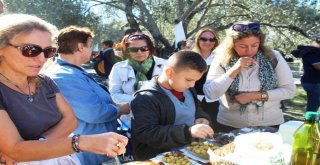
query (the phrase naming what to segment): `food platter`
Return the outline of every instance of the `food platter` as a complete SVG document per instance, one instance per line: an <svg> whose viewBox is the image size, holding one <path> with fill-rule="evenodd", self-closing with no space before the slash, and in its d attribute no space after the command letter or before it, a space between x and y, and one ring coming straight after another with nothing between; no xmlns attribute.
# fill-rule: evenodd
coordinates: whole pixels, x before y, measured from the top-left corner
<svg viewBox="0 0 320 165"><path fill-rule="evenodd" d="M212 138L202 139L195 139L195 141L189 145L185 146L177 151L173 151L178 153L178 157L181 156L181 158L185 157L193 165L208 165L210 164L209 159L211 155L209 157L208 151L216 151L217 155L220 154L221 161L222 159L222 164L229 164L233 165L231 161L228 161L231 159L224 159L222 158L227 158L229 157L224 157L225 155L219 153L232 153L234 148L234 140L237 136L250 133L259 132L269 132L274 133L278 130L272 127L266 127L260 126L258 127L249 127L236 130L226 133L223 132L215 133L213 137ZM152 162L157 163L163 165L171 165L175 163L173 163L165 162L167 161L162 158L168 157L168 156L170 152L165 152L151 159ZM205 146L209 148L210 148L210 150L206 149L197 152L190 148L192 146Z"/></svg>
<svg viewBox="0 0 320 165"><path fill-rule="evenodd" d="M187 152L188 152L193 155L204 159L209 160L209 154L207 152L209 148L212 150L219 148L219 146L211 142L205 141L194 141L189 145L185 147Z"/></svg>
<svg viewBox="0 0 320 165"><path fill-rule="evenodd" d="M209 165L209 161L207 161L204 163L200 161L199 162L199 158L190 156L183 151L181 150L177 151L173 151L167 152L160 154L150 160L157 163L158 163L162 165L170 165L181 164L174 161L171 160L173 159L180 160L184 159L184 164L189 165Z"/></svg>

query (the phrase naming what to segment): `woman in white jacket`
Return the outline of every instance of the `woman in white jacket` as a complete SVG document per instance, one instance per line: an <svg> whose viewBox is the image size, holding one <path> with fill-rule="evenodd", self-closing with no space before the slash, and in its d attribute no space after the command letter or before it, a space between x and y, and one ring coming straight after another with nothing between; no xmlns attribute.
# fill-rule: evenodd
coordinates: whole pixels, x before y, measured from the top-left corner
<svg viewBox="0 0 320 165"><path fill-rule="evenodd" d="M259 22L241 22L233 24L231 28L227 30L226 37L222 44L220 44L216 50L216 57L213 61L207 76L207 79L203 89L206 96L211 99L220 98L220 105L217 120L219 129L214 132L225 131L229 131L234 129L252 126L270 126L278 128L279 124L283 123L284 119L281 107L280 101L294 97L296 89L291 71L288 65L280 53L269 49L264 44L264 35L261 31Z"/></svg>
<svg viewBox="0 0 320 165"><path fill-rule="evenodd" d="M162 71L166 60L152 55L155 53L155 48L149 36L142 34L131 34L124 37L123 53L126 60L116 63L113 67L109 76L109 90L112 98L116 103L120 102L124 102L129 103L133 98L132 94L141 87L143 81L149 80L153 77L159 75ZM130 115L122 115L121 118L130 128Z"/></svg>

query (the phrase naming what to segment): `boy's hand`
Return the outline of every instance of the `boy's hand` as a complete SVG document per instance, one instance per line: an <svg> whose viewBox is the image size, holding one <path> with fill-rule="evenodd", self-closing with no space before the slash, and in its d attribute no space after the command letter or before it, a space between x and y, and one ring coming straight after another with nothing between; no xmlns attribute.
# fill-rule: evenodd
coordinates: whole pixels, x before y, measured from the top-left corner
<svg viewBox="0 0 320 165"><path fill-rule="evenodd" d="M211 123L205 118L199 118L195 120L195 124L204 124L208 125Z"/></svg>
<svg viewBox="0 0 320 165"><path fill-rule="evenodd" d="M203 138L212 137L214 133L213 129L208 125L206 124L196 124L192 126L191 125L190 130L191 136L194 138Z"/></svg>

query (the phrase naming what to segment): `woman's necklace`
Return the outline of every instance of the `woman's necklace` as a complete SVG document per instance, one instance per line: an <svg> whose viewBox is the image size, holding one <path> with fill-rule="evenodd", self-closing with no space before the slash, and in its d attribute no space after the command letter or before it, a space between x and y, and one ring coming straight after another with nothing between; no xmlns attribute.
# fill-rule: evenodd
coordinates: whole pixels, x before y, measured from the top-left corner
<svg viewBox="0 0 320 165"><path fill-rule="evenodd" d="M1 73L0 74L7 82L8 82L13 85L20 91L24 94L28 96L27 99L29 102L33 102L34 101L34 97L31 92L30 85L29 81L28 80L27 86L23 88L23 89L27 87L28 87L29 92L28 94L24 92L21 88L12 81L5 76Z"/></svg>

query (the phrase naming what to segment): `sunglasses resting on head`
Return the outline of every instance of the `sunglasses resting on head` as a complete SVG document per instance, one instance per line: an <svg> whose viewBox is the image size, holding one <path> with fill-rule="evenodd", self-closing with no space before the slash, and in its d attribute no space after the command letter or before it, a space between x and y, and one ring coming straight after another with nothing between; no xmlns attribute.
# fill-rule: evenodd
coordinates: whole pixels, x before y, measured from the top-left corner
<svg viewBox="0 0 320 165"><path fill-rule="evenodd" d="M260 23L256 22L252 22L254 23L242 24L237 23L232 25L232 30L235 31L242 32L246 32L250 31L255 33L258 32L259 32L260 28Z"/></svg>
<svg viewBox="0 0 320 165"><path fill-rule="evenodd" d="M17 46L10 43L8 43L8 45L18 49L21 51L23 56L28 57L35 57L39 55L43 52L45 58L50 58L54 56L55 56L56 48L50 46L42 49L39 45L31 44L26 44L22 46Z"/></svg>

